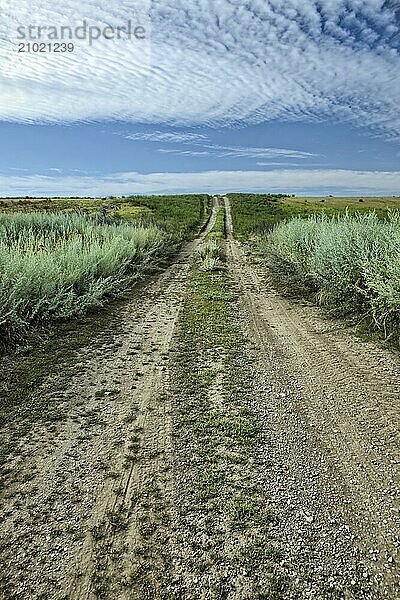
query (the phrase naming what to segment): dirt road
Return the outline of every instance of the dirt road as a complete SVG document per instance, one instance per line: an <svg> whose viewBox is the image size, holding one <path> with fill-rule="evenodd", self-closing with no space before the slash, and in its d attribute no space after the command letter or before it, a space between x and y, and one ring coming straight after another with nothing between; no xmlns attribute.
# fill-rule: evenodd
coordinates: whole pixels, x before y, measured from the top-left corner
<svg viewBox="0 0 400 600"><path fill-rule="evenodd" d="M73 367L56 363L35 395L43 405L57 397L54 421L40 420L32 424L26 419L25 432L12 449L5 466L6 478L1 505L1 598L33 600L37 598L60 599L91 598L107 594L107 598L122 598L121 581L129 567L120 561L129 560L126 545L133 544L140 518L140 509L134 510L135 502L162 465L162 457L169 442L169 422L168 407L159 401L168 385L168 351L177 316L183 299L188 275L197 247L214 225L217 207L215 198L210 220L201 235L185 247L170 267L150 281L137 297L123 306L117 325L113 322L75 356ZM9 423L2 433L2 446L7 447L15 423ZM136 461L140 446L142 461Z"/></svg>
<svg viewBox="0 0 400 600"><path fill-rule="evenodd" d="M400 596L399 546L400 524L399 516L400 450L400 363L398 355L385 351L370 343L363 343L337 323L328 320L314 307L282 299L267 281L265 269L251 261L233 236L232 216L229 200L225 198L228 245L228 264L238 288L244 328L253 342L261 376L260 387L268 392L260 396L259 408L264 414L264 422L275 434L269 441L270 450L276 457L279 488L272 479L270 492L287 525L283 547L299 544L297 552L315 552L322 555L346 569L342 540L350 533L368 558L377 581L387 584L386 594L393 599ZM310 547L303 537L314 538Z"/></svg>
<svg viewBox="0 0 400 600"><path fill-rule="evenodd" d="M225 197L227 270L220 273L219 288L203 290L201 276L192 277L196 249L215 223L219 202L215 197L211 219L202 235L184 248L172 265L151 280L77 353L69 364L56 363L33 393L39 405L50 407L46 418L32 420L22 411L0 432L7 455L3 470L0 597L5 600L83 600L106 599L206 600L304 599L398 599L399 579L399 361L397 356L361 341L323 317L317 308L284 300L269 286L263 266L254 263L234 238L229 200ZM266 530L271 544L259 557L260 540ZM189 317L193 307L203 319L197 323ZM211 322L216 311L222 321ZM233 381L240 369L246 375ZM214 445L204 449L211 437Z"/></svg>

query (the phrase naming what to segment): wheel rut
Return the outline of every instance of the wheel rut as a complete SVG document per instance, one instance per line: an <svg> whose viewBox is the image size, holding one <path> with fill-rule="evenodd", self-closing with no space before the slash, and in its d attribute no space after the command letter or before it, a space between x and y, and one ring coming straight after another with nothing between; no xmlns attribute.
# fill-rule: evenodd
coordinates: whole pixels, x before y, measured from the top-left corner
<svg viewBox="0 0 400 600"><path fill-rule="evenodd" d="M53 423L26 420L26 432L8 457L5 467L6 485L2 495L1 522L2 573L0 583L1 595L6 599L88 599L100 597L124 598L129 581L131 549L137 546L143 513L148 510L139 499L156 487L162 504L163 486L168 485L165 476L165 457L169 451L169 412L164 393L168 386L168 360L169 346L184 295L187 278L197 247L214 225L219 201L215 198L211 216L200 236L186 245L171 265L142 288L139 297L122 305L117 324L110 323L98 336L97 340L78 354L65 375L62 364L56 366L35 393L42 403L56 395L56 415ZM10 427L0 432L4 440L9 437Z"/></svg>
<svg viewBox="0 0 400 600"><path fill-rule="evenodd" d="M253 344L260 376L260 411L264 412L265 426L277 429L279 436L286 439L286 444L276 456L277 463L281 462L281 470L290 478L292 473L303 494L293 486L281 490L290 504L290 496L299 509L284 517L293 525L287 528L285 545L296 539L302 528L298 517L302 512L309 515L310 525L316 522L314 548L317 540L323 547L323 535L332 542L332 555L345 551L339 540L348 537L350 553L352 545L359 549L379 593L396 599L400 583L398 566L400 533L399 500L400 365L397 355L369 343L363 343L344 328L325 318L319 308L283 299L268 282L266 269L250 258L234 238L230 201L225 197L228 263L239 294L244 328ZM337 521L338 527L327 527L330 518ZM282 505L283 498L277 494L276 501Z"/></svg>
<svg viewBox="0 0 400 600"><path fill-rule="evenodd" d="M185 246L169 267L149 280L133 298L122 304L119 313L75 357L72 365L56 364L34 394L52 408L53 419L31 421L22 413L22 433L11 449L3 472L7 485L1 493L1 554L0 597L6 600L94 600L98 598L129 600L261 599L265 589L277 599L397 600L399 585L399 493L400 369L397 355L363 342L325 318L317 308L283 299L269 283L266 269L249 257L234 236L229 198L214 197L212 214L202 234ZM215 289L201 288L203 277L192 267L197 248L214 226L221 203L226 213L225 265L207 280ZM11 422L0 433L4 442L13 440ZM192 319L193 305L198 307L196 319Z"/></svg>

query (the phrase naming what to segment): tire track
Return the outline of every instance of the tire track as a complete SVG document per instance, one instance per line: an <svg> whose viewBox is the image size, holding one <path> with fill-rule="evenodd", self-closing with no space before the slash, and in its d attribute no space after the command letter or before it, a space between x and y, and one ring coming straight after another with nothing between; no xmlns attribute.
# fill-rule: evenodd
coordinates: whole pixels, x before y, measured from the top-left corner
<svg viewBox="0 0 400 600"><path fill-rule="evenodd" d="M4 599L37 600L90 599L105 595L110 598L133 597L127 592L134 563L134 551L142 534L145 513L155 508L139 501L148 493L149 498L157 486L162 501L163 487L168 485L165 466L169 449L169 408L163 401L169 378L167 360L170 342L183 298L188 274L197 247L214 225L219 201L214 199L212 213L207 225L199 237L185 246L172 265L141 290L141 297L123 304L116 329L111 322L96 342L78 356L66 382L62 364L51 375L51 389L56 391L63 417L53 423L34 423L8 463L8 485L3 497L1 513L2 526L1 549L3 570L0 581L0 590ZM43 402L50 393L47 381L36 392Z"/></svg>
<svg viewBox="0 0 400 600"><path fill-rule="evenodd" d="M278 295L266 281L263 270L251 263L240 245L234 238L229 198L224 198L227 218L227 252L232 275L240 292L241 304L249 335L255 346L264 375L264 381L277 379L284 396L276 410L285 413L286 426L294 432L300 428L307 432L308 440L302 450L312 457L316 449L329 472L325 486L332 488L326 496L327 508L332 500L341 504L339 512L351 528L385 597L396 599L399 586L399 572L398 568L400 527L399 516L399 492L400 370L398 356L373 345L361 342L354 336L344 331L337 330L337 324L324 320L317 308L287 301ZM298 448L296 457L296 448L289 448L300 465L304 462Z"/></svg>

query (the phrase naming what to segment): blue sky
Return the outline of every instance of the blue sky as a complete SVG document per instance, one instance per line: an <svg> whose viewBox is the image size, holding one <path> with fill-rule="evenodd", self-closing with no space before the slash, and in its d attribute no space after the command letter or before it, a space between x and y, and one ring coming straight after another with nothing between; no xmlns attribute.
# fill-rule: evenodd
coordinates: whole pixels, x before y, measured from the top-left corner
<svg viewBox="0 0 400 600"><path fill-rule="evenodd" d="M248 0L154 0L153 4L143 0L106 2L102 0L60 0L56 8L51 0L38 0L34 8L25 0L10 0L0 30L0 195L109 195L141 193L251 191L286 191L299 194L400 194L400 66L399 47L400 3L395 0ZM18 53L17 27L77 25L85 21L96 27L121 26L137 18L146 30L147 40L76 40L74 52L62 54Z"/></svg>

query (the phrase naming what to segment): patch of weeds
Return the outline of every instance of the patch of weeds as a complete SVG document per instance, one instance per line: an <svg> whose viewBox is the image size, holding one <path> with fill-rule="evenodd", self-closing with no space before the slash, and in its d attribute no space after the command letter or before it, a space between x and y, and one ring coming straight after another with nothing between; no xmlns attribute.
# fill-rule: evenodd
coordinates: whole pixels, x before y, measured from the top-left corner
<svg viewBox="0 0 400 600"><path fill-rule="evenodd" d="M126 530L128 526L127 519L121 508L113 511L108 511L106 514L110 527L115 531L122 531Z"/></svg>
<svg viewBox="0 0 400 600"><path fill-rule="evenodd" d="M269 523L272 517L263 497L257 463L257 450L260 439L260 427L250 407L252 395L252 377L245 352L246 342L236 322L232 309L235 296L232 283L224 266L217 271L204 270L200 260L191 273L188 292L180 315L175 342L174 362L171 369L176 415L174 422L174 446L184 462L185 484L179 491L177 510L184 530L191 524L183 535L182 545L186 548L183 558L185 586L195 586L198 596L218 590L217 598L242 597L239 592L243 571L248 571L246 585L253 599L260 597L265 588L269 593L281 585L278 574L278 555L273 552L269 535ZM223 217L217 224L216 238L222 239L224 230Z"/></svg>
<svg viewBox="0 0 400 600"><path fill-rule="evenodd" d="M106 522L102 521L98 523L99 524L93 526L90 531L94 540L97 542L101 540L105 537L106 533Z"/></svg>
<svg viewBox="0 0 400 600"><path fill-rule="evenodd" d="M268 526L268 522L274 518L271 512L264 508L262 497L258 496L256 490L250 494L239 493L230 503L227 508L228 515L231 527L243 531L247 528L261 527Z"/></svg>
<svg viewBox="0 0 400 600"><path fill-rule="evenodd" d="M247 544L241 548L241 550L243 565L247 572L250 573L260 568L267 559L273 562L278 562L281 558L281 552L270 543L265 544L265 541L261 538L255 537L249 540Z"/></svg>

